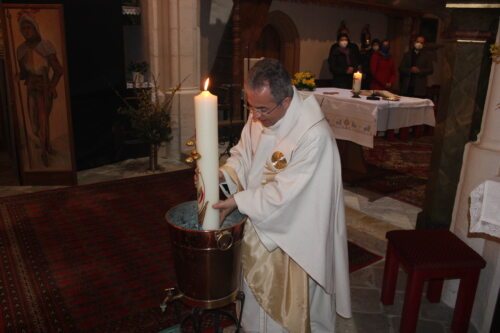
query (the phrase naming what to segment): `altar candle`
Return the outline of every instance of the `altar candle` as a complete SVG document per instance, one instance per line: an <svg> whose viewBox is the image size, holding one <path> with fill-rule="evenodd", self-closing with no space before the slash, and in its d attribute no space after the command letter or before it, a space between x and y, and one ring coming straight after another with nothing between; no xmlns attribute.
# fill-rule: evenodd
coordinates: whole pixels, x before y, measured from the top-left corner
<svg viewBox="0 0 500 333"><path fill-rule="evenodd" d="M199 212L205 210L202 228L205 230L212 230L219 229L219 210L211 207L219 201L219 163L218 140L218 119L217 96L211 94L208 90L209 78L205 82L204 90L198 95L194 97L195 109L196 147L200 157L197 161L198 175L198 191L203 191L198 193L198 204Z"/></svg>
<svg viewBox="0 0 500 333"><path fill-rule="evenodd" d="M357 93L360 92L361 88L362 77L362 73L358 71L353 74L353 85L352 90Z"/></svg>

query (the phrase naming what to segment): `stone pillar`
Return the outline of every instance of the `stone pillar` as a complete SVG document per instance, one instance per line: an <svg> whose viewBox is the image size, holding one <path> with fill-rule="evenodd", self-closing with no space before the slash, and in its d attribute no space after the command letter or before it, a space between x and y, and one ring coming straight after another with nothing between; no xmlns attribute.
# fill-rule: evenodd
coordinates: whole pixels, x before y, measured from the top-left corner
<svg viewBox="0 0 500 333"><path fill-rule="evenodd" d="M485 40L466 41L454 40L445 41L443 53L445 66L442 71L440 99L434 134L434 140L431 163L431 174L427 186L423 211L418 215L417 228L449 228L456 190L459 179L460 171L465 144L470 141L471 137L474 114L482 112L484 100L478 100L478 95L481 90L481 80L487 82L487 77L481 77L481 65L485 57Z"/></svg>
<svg viewBox="0 0 500 333"><path fill-rule="evenodd" d="M187 150L184 143L195 134L194 117L194 102L193 97L200 92L200 51L199 0L142 0L143 17L151 67L151 73L157 77L157 82L162 90L170 89L183 81L181 89L176 96L171 115L173 135L173 139L168 145L165 153L170 157L180 158L181 154Z"/></svg>
<svg viewBox="0 0 500 333"><path fill-rule="evenodd" d="M500 64L492 62L487 93L482 121L481 131L476 142L469 142L465 147L460 179L455 196L452 218L451 230L484 258L487 262L486 268L482 270L471 319L477 328L479 332L489 332L496 305L500 287L500 239L495 239L469 233L469 195L472 190L487 179L494 176L500 175L500 133L498 129L500 125ZM445 284L443 300L450 305L454 306L458 285L456 281L452 281ZM497 33L496 43L500 43L500 28Z"/></svg>

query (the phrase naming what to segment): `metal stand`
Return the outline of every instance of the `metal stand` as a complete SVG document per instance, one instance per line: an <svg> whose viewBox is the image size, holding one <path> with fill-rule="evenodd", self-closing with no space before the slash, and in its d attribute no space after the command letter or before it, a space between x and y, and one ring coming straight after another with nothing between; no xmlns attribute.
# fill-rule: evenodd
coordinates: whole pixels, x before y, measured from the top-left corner
<svg viewBox="0 0 500 333"><path fill-rule="evenodd" d="M242 291L238 291L236 298L232 303L239 301L240 303L239 315L236 317L229 311L220 308L208 309L201 307L192 307L190 313L185 315L180 321L180 328L183 332L183 326L191 321L193 330L196 333L202 333L203 327L203 320L208 316L212 316L213 320L214 333L222 333L221 323L224 318L229 319L236 328L236 333L240 332L242 315L245 299L245 295ZM170 298L172 288L166 290L169 294L160 306L163 312L166 311L167 304L179 299L182 299L182 294ZM182 315L178 306L175 306L175 310L176 316L180 318ZM226 304L224 307L228 306L230 304Z"/></svg>
<svg viewBox="0 0 500 333"><path fill-rule="evenodd" d="M198 307L194 307L188 315L182 319L181 324L181 331L183 326L186 322L191 321L192 323L194 332L198 333L202 333L203 326L202 325L204 317L211 315L213 318L213 324L214 332L218 333L222 331L223 327L219 327L223 318L229 319L235 326L237 330L234 332L239 332L241 327L241 319L244 305L245 297L244 293L240 290L235 301L240 301L240 308L239 315L236 317L228 311L220 309L205 309Z"/></svg>

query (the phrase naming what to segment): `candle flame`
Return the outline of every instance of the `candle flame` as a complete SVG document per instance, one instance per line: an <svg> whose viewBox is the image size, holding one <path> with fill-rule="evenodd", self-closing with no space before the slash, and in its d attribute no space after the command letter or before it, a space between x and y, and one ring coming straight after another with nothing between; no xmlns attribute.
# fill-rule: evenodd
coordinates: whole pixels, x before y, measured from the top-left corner
<svg viewBox="0 0 500 333"><path fill-rule="evenodd" d="M209 79L208 77L205 81L204 86L204 90L207 91L208 89L209 83Z"/></svg>

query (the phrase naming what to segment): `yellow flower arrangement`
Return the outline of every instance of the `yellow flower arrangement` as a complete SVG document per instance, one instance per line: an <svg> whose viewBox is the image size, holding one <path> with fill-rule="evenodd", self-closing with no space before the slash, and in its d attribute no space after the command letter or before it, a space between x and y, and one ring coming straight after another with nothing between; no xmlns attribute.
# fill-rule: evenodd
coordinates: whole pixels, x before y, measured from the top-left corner
<svg viewBox="0 0 500 333"><path fill-rule="evenodd" d="M491 44L490 47L491 56L492 60L496 63L500 63L500 44Z"/></svg>
<svg viewBox="0 0 500 333"><path fill-rule="evenodd" d="M302 72L299 72L295 73L292 79L292 83L297 89L302 90L310 90L310 91L314 90L316 86L315 81L314 75L310 72L306 71Z"/></svg>

